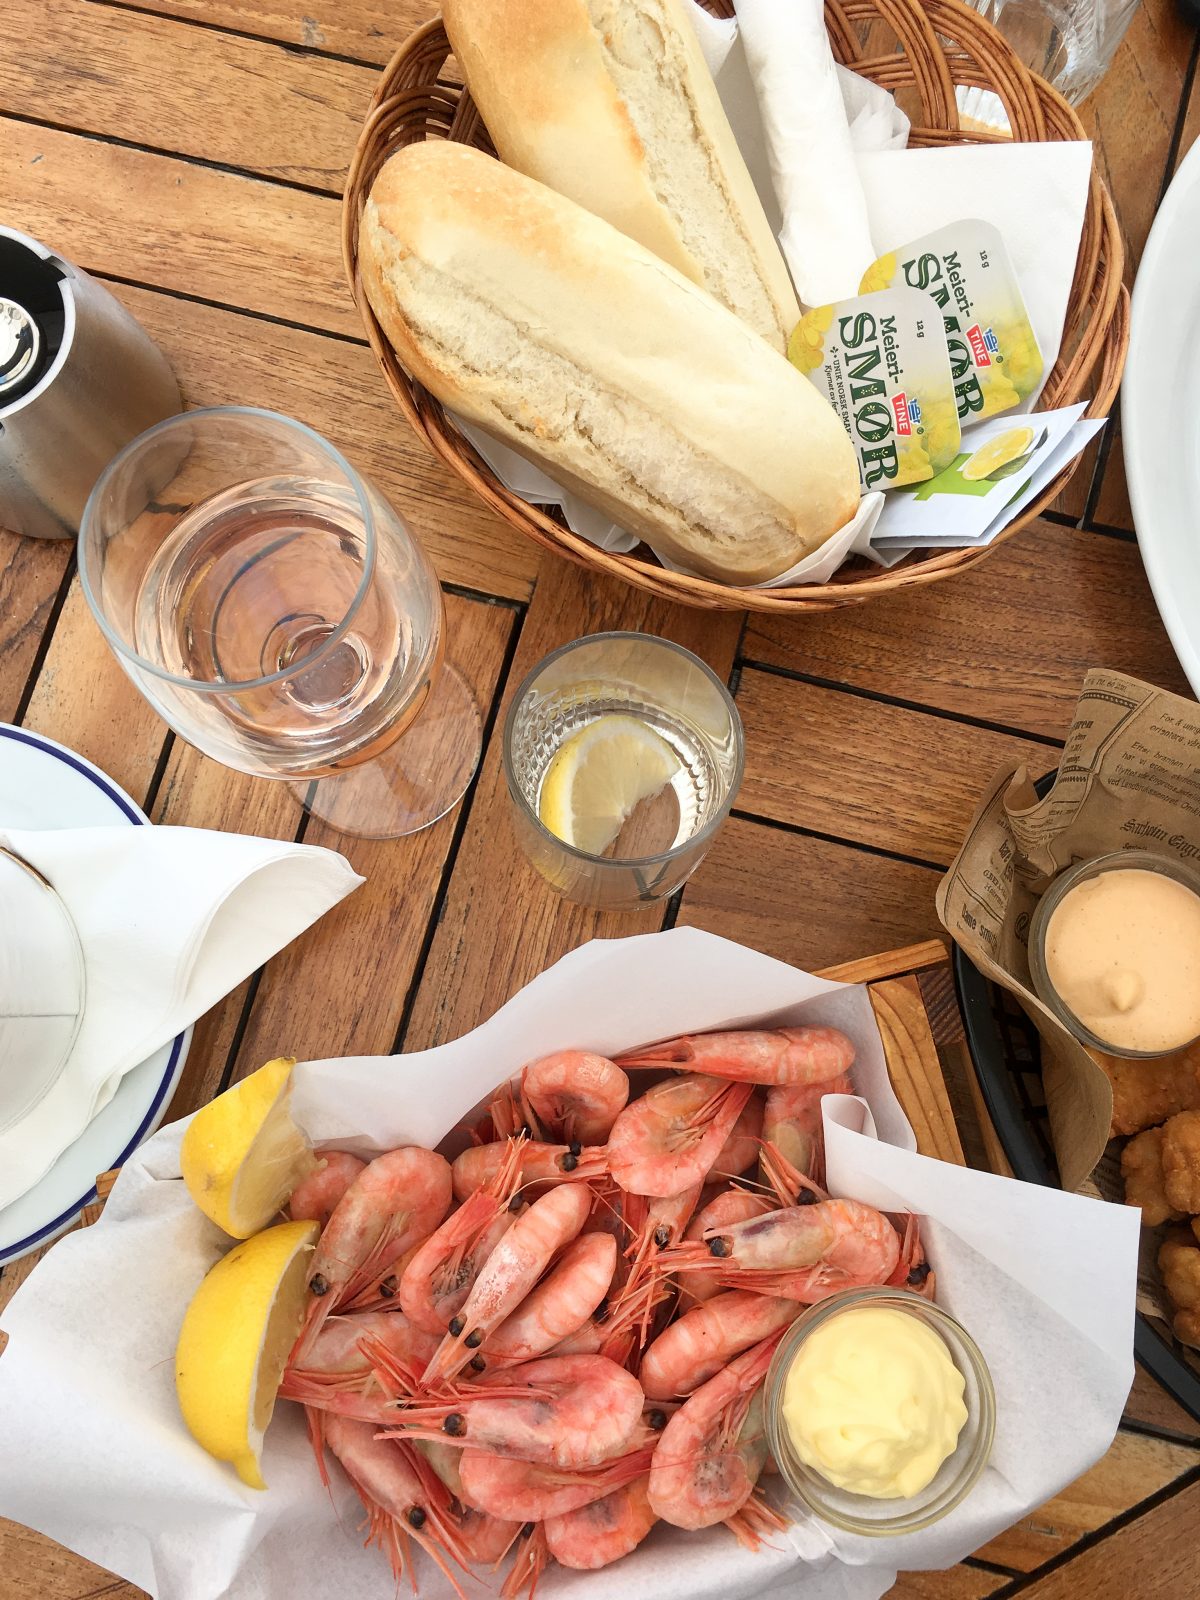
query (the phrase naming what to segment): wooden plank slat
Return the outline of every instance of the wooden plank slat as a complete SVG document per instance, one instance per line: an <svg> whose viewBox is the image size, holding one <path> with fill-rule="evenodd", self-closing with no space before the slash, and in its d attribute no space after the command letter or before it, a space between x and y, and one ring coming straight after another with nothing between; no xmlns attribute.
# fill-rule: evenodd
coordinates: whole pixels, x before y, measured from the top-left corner
<svg viewBox="0 0 1200 1600"><path fill-rule="evenodd" d="M339 193L378 75L372 70L127 9L90 4L88 0L5 0L0 27L0 110L34 115L43 120Z"/></svg>
<svg viewBox="0 0 1200 1600"><path fill-rule="evenodd" d="M3 1554L3 1563L0 1567L0 1600L102 1600L143 1600L142 1592L41 1534L7 1519L0 1519L0 1550Z"/></svg>
<svg viewBox="0 0 1200 1600"><path fill-rule="evenodd" d="M306 1058L391 1053L459 818L456 810L431 827L402 840L345 839L319 822L309 825L305 842L340 850L368 881L269 964L257 996L235 1070L239 1077L278 1053L294 1053ZM505 649L517 619L510 610L449 597L448 630L455 660L485 709L497 692ZM296 995L304 994L303 1007L297 1008Z"/></svg>
<svg viewBox="0 0 1200 1600"><path fill-rule="evenodd" d="M488 509L416 436L393 402L370 349L303 330L262 322L216 307L193 303L162 293L111 284L112 291L140 321L170 359L189 407L235 402L280 411L304 421L344 451L354 466L367 473L408 523L429 554L442 580L521 600L528 598L538 563L538 548Z"/></svg>
<svg viewBox="0 0 1200 1600"><path fill-rule="evenodd" d="M936 935L939 929L932 899L938 875L931 869L876 856L845 846L734 817L722 829L704 862L686 886L677 922L717 933L810 971L855 958L868 949L895 947Z"/></svg>
<svg viewBox="0 0 1200 1600"><path fill-rule="evenodd" d="M72 582L24 719L24 725L58 740L96 764L140 803L149 788L167 733L166 725L128 678L92 616L77 577Z"/></svg>
<svg viewBox="0 0 1200 1600"><path fill-rule="evenodd" d="M168 157L0 117L7 214L20 218L23 230L44 241L86 269L361 338L361 324L343 280L340 253L340 205L337 200Z"/></svg>
<svg viewBox="0 0 1200 1600"><path fill-rule="evenodd" d="M1107 665L1184 694L1190 693L1155 607L1136 547L1123 541L1040 522L998 549L985 563L942 584L907 591L864 606L793 621L765 616L750 619L742 653L750 659L908 700L1057 739L1063 738L1087 668ZM804 765L823 764L820 752L812 751Z"/></svg>
<svg viewBox="0 0 1200 1600"><path fill-rule="evenodd" d="M15 716L74 547L69 540L46 540L23 537L0 531L0 720L10 720Z"/></svg>
<svg viewBox="0 0 1200 1600"><path fill-rule="evenodd" d="M835 981L851 983L878 981L890 976L903 976L946 963L948 956L948 945L944 939L931 939L888 952L884 955L867 956L820 969L819 976Z"/></svg>
<svg viewBox="0 0 1200 1600"><path fill-rule="evenodd" d="M986 1544L977 1554L983 1559L1023 1571L1033 1571L1083 1537L1129 1510L1200 1464L1200 1453L1191 1447L1120 1431L1106 1456L1061 1493ZM1094 1600L1093 1591L1081 1588L1070 1592Z"/></svg>
<svg viewBox="0 0 1200 1600"><path fill-rule="evenodd" d="M550 650L582 634L617 629L643 630L670 638L700 654L723 679L731 670L740 619L734 613L712 616L666 604L552 558L545 560L527 616L494 734L484 759L480 782L404 1042L406 1051L424 1048L461 1035L492 1014L512 994L561 955L590 938L653 931L661 922L661 910L602 913L561 900L529 865L515 841L500 756L501 732L508 698L526 673Z"/></svg>
<svg viewBox="0 0 1200 1600"><path fill-rule="evenodd" d="M1007 1584L1008 1578L978 1567L970 1567L961 1563L943 1571L901 1572L895 1584L887 1593L887 1600L983 1600Z"/></svg>
<svg viewBox="0 0 1200 1600"><path fill-rule="evenodd" d="M871 1002L886 1052L889 1076L901 1105L917 1136L918 1148L922 1154L957 1165L964 1165L964 1155L947 1092L941 1077L937 1051L917 978L910 975L873 984L870 990Z"/></svg>
<svg viewBox="0 0 1200 1600"><path fill-rule="evenodd" d="M441 8L432 0L139 0L147 10L243 32L383 65L406 37Z"/></svg>
<svg viewBox="0 0 1200 1600"><path fill-rule="evenodd" d="M743 669L737 701L746 729L747 765L738 809L805 829L947 865L961 841L983 787L1002 764L1027 761L1036 774L1056 763L1056 753L1030 741L751 669Z"/></svg>
<svg viewBox="0 0 1200 1600"><path fill-rule="evenodd" d="M1125 1418L1145 1427L1165 1432L1194 1444L1200 1445L1200 1421L1190 1415L1147 1373L1139 1365L1124 1413Z"/></svg>
<svg viewBox="0 0 1200 1600"><path fill-rule="evenodd" d="M311 1059L345 1054L390 1052L457 823L457 811L434 826L408 838L384 841L347 838L314 821L309 824L304 842L338 850L368 881L268 963L259 982L231 1074L231 1082L280 1053ZM177 741L165 776L154 820L291 837L300 823L301 806L286 785L230 773ZM447 619L456 661L485 707L494 696L513 618L510 610L448 596ZM248 993L244 984L204 1019L169 1114L180 1117L212 1097L219 1087Z"/></svg>
<svg viewBox="0 0 1200 1600"><path fill-rule="evenodd" d="M1200 1483L1192 1482L1183 1490L1021 1591L1023 1600L1129 1600L1192 1600L1197 1593L1195 1532L1200 1516Z"/></svg>

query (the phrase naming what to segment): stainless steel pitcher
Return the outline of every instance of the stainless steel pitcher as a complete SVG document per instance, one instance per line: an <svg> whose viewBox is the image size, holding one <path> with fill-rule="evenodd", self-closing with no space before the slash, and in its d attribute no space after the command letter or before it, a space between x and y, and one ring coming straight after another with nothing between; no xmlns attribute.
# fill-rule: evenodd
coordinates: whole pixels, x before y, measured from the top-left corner
<svg viewBox="0 0 1200 1600"><path fill-rule="evenodd" d="M111 294L80 269L27 235L0 225L0 528L42 538L74 538L89 494L105 465L127 442L158 421L183 409L178 385L166 359L138 323Z"/></svg>

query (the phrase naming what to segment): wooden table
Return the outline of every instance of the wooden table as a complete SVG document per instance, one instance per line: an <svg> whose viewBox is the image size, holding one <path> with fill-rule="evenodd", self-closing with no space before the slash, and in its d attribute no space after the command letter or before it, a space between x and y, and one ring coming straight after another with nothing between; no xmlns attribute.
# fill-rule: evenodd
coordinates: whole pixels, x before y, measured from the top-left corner
<svg viewBox="0 0 1200 1600"><path fill-rule="evenodd" d="M305 821L287 789L228 772L172 737L119 670L85 609L68 545L0 536L0 717L58 738L104 767L160 822L301 838L342 848L368 884L201 1020L171 1115L181 1115L272 1055L323 1056L427 1047L466 1032L546 965L585 939L695 924L810 968L913 942L936 932L932 893L986 778L1002 760L1051 764L1086 667L1104 663L1187 692L1154 608L1136 549L1116 427L1093 449L1056 510L965 577L857 609L794 623L675 610L546 558L486 511L417 444L391 404L342 281L338 250L339 188L380 63L431 8L430 0L6 0L0 12L0 162L5 220L49 242L107 283L164 347L192 404L237 400L293 413L326 434L372 475L420 534L446 587L452 650L487 708L487 750L468 803L432 830L399 844L344 841ZM556 900L513 849L495 731L510 688L551 647L600 628L648 628L699 651L734 688L747 730L747 777L732 818L681 900L652 915L597 915ZM1140 1375L1113 1448L1086 1476L950 1573L904 1575L893 1593L915 1600L1148 1596L1188 1600L1197 1593L1194 1535L1200 1510L1200 1428ZM1133 270L1165 183L1200 128L1196 38L1169 0L1146 0L1111 71L1084 111L1119 211ZM0 1524L0 1600L136 1600L136 1589L28 1530ZM26 1275L32 1260L2 1274L0 1305Z"/></svg>

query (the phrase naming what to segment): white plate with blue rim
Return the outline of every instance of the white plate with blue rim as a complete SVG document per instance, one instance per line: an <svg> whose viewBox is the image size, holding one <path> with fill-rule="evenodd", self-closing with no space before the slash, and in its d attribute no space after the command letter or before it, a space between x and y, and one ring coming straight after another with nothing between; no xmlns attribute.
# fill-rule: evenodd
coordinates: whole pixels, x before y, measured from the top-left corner
<svg viewBox="0 0 1200 1600"><path fill-rule="evenodd" d="M70 1227L82 1209L96 1198L96 1177L123 1164L136 1147L161 1123L186 1061L191 1035L189 1028L124 1076L111 1100L37 1184L17 1200L0 1209L0 1267L42 1246ZM0 723L0 828L39 830L100 826L150 826L149 820L124 791L91 763L51 739L23 729Z"/></svg>
<svg viewBox="0 0 1200 1600"><path fill-rule="evenodd" d="M1124 458L1139 547L1160 615L1193 691L1200 697L1200 434L1200 272L1196 271L1200 242L1200 140L1179 166L1155 219L1138 272L1132 302L1131 334L1121 399Z"/></svg>

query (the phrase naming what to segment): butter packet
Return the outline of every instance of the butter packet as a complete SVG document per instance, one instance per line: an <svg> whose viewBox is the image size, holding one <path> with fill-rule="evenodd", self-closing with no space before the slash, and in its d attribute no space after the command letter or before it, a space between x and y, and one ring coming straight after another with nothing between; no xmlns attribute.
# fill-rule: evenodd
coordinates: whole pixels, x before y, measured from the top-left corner
<svg viewBox="0 0 1200 1600"><path fill-rule="evenodd" d="M790 361L814 383L840 416L855 445L863 491L894 489L931 479L957 456L960 437L946 337L938 310L927 295L904 286L820 307L806 313L793 331L787 348Z"/></svg>
<svg viewBox="0 0 1200 1600"><path fill-rule="evenodd" d="M942 228L877 259L863 277L859 293L868 294L903 284L932 296L941 311L946 331L959 421L964 427L1013 408L1034 393L1043 375L1044 363L1003 239L993 224L969 218Z"/></svg>

